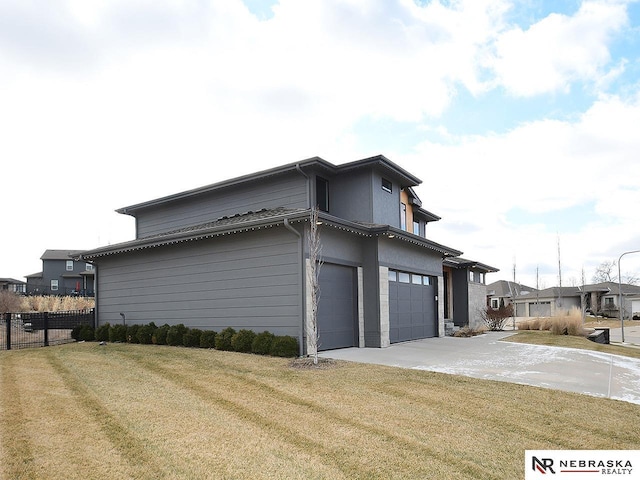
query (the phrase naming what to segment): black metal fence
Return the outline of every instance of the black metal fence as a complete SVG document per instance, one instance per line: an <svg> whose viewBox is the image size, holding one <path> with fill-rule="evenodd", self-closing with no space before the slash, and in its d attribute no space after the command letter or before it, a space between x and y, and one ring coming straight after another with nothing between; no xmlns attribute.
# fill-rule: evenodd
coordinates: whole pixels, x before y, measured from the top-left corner
<svg viewBox="0 0 640 480"><path fill-rule="evenodd" d="M73 328L82 325L95 325L95 309L74 311L54 312L8 313L2 314L2 320L0 324L0 350L6 350L47 346L68 343L74 341L71 335Z"/></svg>

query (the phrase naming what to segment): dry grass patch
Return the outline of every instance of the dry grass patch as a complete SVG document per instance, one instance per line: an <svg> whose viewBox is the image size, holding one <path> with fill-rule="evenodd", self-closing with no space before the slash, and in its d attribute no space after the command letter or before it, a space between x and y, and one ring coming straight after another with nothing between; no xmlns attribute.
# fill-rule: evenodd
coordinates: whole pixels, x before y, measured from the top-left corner
<svg viewBox="0 0 640 480"><path fill-rule="evenodd" d="M502 339L502 341L540 345L582 349L631 357L632 358L640 358L640 349L637 348L614 345L599 344L591 341L584 337L563 335L554 335L547 331L520 331L515 334L506 338Z"/></svg>
<svg viewBox="0 0 640 480"><path fill-rule="evenodd" d="M410 479L414 478L481 479L522 478L524 449L639 449L640 406L615 401L532 387L427 372L336 361L322 368L300 368L289 360L218 351L123 344L102 346L86 343L44 349L3 352L0 361L0 478L221 478ZM596 415L599 421L585 420Z"/></svg>

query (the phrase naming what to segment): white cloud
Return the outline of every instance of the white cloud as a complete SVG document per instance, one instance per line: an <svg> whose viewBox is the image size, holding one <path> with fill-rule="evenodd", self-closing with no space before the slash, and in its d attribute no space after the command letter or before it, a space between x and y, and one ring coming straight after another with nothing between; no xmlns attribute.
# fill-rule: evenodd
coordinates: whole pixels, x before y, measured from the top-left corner
<svg viewBox="0 0 640 480"><path fill-rule="evenodd" d="M525 30L515 27L503 33L496 43L496 57L494 66L497 76L497 82L502 85L512 94L518 96L529 96L550 92L569 92L572 83L579 80L596 81L606 72L604 70L610 60L609 44L614 34L620 31L627 23L626 7L624 3L601 1L583 2L576 15L551 14Z"/></svg>
<svg viewBox="0 0 640 480"><path fill-rule="evenodd" d="M640 102L637 98L625 101L615 95L601 99L575 121L537 121L522 125L502 135L460 137L445 144L426 142L418 147L415 154L399 158L422 179L432 179L431 170L436 165L442 166L441 180L435 183L428 181L418 192L427 208L444 218L431 227L435 239L464 250L474 258L497 263L500 269L510 271L514 256L544 263L557 263L556 242L559 233L563 247L563 262L570 275L577 278L583 265L589 270L624 248L625 243L633 237L640 222L640 185L636 182L640 175L640 164L635 160L640 149L640 138L633 133L635 126L640 124ZM551 222L519 225L505 221L508 212L518 209L540 215L586 204L594 202L595 216L576 230L570 218L555 227ZM462 238L456 226L459 222L467 225L466 233ZM531 271L522 274L531 283ZM548 286L554 285L554 278L547 278Z"/></svg>
<svg viewBox="0 0 640 480"><path fill-rule="evenodd" d="M269 21L259 21L240 0L201 1L57 1L43 5L13 0L0 4L0 157L4 158L4 196L20 199L21 207L2 215L10 230L24 231L32 225L24 211L36 212L38 227L52 235L7 238L2 266L19 258L35 259L35 267L12 267L0 275L16 276L38 270L38 256L47 248L88 248L133 237L131 219L113 214L115 208L316 155L338 164L381 152L425 180L425 207L444 217L434 231L446 243L490 264L497 257L506 271L513 257L552 258L555 241L543 224L517 229L505 222L507 210L516 206L538 213L595 199L597 212L610 220L607 232L624 237L635 215L638 143L635 126L640 124L639 99L605 95L574 121L542 120L515 126L505 134L456 137L450 125L434 125L462 88L478 97L500 85L517 96L562 91L578 80L608 85L627 63L610 55L611 36L627 23L624 4L587 2L572 16L552 15L523 30L506 24L508 10L519 6L505 0L433 1L422 6L411 0L385 1L281 0ZM423 130L444 132L446 144L424 142L374 151L353 129L363 117L406 122L409 131L419 131L419 122L433 121Z"/></svg>

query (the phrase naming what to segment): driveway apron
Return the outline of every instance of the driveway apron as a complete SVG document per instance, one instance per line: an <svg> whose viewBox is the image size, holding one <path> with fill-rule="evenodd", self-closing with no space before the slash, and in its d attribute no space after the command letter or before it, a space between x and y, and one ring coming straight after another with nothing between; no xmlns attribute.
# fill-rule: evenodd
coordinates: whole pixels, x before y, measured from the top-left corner
<svg viewBox="0 0 640 480"><path fill-rule="evenodd" d="M577 349L511 343L500 340L513 334L510 332L491 332L483 335L469 338L444 337L426 339L392 345L387 348L348 348L322 352L322 357L351 361L431 371L535 386L615 399L640 404L640 360L621 356Z"/></svg>

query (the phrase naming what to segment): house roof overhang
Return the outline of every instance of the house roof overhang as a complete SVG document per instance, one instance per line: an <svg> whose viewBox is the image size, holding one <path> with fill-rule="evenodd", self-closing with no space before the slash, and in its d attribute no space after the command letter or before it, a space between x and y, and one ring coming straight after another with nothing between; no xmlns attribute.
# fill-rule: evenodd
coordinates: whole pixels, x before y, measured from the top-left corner
<svg viewBox="0 0 640 480"><path fill-rule="evenodd" d="M193 241L276 227L284 225L285 221L290 224L310 221L310 209L296 209L278 208L270 210L264 210L237 215L230 217L223 217L215 221L143 238L78 253L75 259L92 262L101 257ZM457 256L463 253L455 249L448 247L388 225L376 225L353 222L338 218L323 212L319 212L318 217L320 222L327 227L334 228L358 235L369 237L384 237L407 242L436 252L444 257Z"/></svg>
<svg viewBox="0 0 640 480"><path fill-rule="evenodd" d="M340 165L335 165L319 157L313 157L297 162L246 175L197 188L117 209L117 213L135 216L137 211L162 205L171 202L189 198L230 187L252 182L258 182L269 177L295 172L303 172L314 168L323 170L329 174L334 175L359 169L373 167L377 167L393 176L403 187L419 185L422 181L382 155L372 157Z"/></svg>
<svg viewBox="0 0 640 480"><path fill-rule="evenodd" d="M498 272L500 269L479 262L462 258L462 257L457 256L452 258L448 258L444 261L444 265L454 268L468 268L486 273Z"/></svg>

